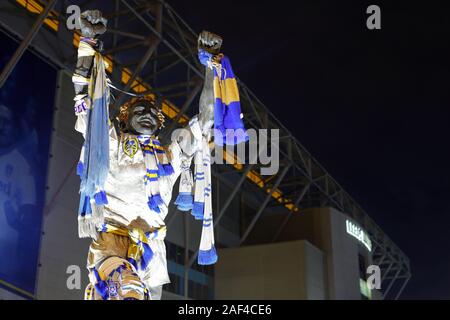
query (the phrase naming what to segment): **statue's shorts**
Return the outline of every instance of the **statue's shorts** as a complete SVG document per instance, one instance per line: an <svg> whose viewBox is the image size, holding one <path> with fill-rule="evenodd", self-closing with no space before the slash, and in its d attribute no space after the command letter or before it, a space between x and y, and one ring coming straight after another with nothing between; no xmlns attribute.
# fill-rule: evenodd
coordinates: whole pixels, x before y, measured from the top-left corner
<svg viewBox="0 0 450 320"><path fill-rule="evenodd" d="M154 287L149 287L138 273L133 265L127 261L127 255L130 244L130 237L104 232L99 232L97 239L92 241L89 250L87 262L89 273L90 282L85 291L85 300L160 300L162 291L162 285Z"/></svg>

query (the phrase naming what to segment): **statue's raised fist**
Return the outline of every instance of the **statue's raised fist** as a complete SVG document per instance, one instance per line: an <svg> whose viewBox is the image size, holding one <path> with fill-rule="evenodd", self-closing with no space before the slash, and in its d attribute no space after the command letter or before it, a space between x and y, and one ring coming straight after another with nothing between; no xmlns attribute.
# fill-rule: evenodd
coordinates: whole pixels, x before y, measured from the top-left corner
<svg viewBox="0 0 450 320"><path fill-rule="evenodd" d="M98 35L105 33L107 28L107 18L102 17L102 13L98 10L87 10L80 15L81 32L84 37L88 37L92 38Z"/></svg>
<svg viewBox="0 0 450 320"><path fill-rule="evenodd" d="M198 41L198 45L199 49L203 49L213 54L217 54L219 51L221 47L223 41L221 37L220 36L208 31L202 31L199 36Z"/></svg>

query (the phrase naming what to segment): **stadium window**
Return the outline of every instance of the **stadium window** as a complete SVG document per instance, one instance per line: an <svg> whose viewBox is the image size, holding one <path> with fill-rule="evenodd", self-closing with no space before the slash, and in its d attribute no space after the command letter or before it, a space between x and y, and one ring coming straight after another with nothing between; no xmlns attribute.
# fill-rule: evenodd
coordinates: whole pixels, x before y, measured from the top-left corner
<svg viewBox="0 0 450 320"><path fill-rule="evenodd" d="M171 281L170 283L165 285L164 288L164 290L169 291L167 292L175 293L175 275L171 273L169 273L169 277Z"/></svg>
<svg viewBox="0 0 450 320"><path fill-rule="evenodd" d="M176 263L183 265L184 263L184 249L178 246L176 246L175 251L175 259L174 259Z"/></svg>

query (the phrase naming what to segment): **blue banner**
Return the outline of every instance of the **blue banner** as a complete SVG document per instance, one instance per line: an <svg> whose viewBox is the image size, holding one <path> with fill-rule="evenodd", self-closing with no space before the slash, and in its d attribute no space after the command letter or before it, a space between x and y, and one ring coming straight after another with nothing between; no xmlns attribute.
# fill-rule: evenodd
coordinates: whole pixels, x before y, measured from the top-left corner
<svg viewBox="0 0 450 320"><path fill-rule="evenodd" d="M53 113L56 76L56 70L32 52L27 51L20 60L5 84L0 90L0 286L28 298L32 298L35 294L35 289L43 214L45 199L46 181ZM0 71L4 68L18 46L16 42L0 32L0 42L2 46L0 53Z"/></svg>

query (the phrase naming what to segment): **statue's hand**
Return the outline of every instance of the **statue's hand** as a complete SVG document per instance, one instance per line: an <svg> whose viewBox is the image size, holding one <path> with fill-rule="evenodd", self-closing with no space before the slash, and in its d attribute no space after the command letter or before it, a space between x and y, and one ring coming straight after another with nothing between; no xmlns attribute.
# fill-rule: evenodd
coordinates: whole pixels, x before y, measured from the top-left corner
<svg viewBox="0 0 450 320"><path fill-rule="evenodd" d="M107 18L102 17L102 13L98 10L87 10L81 14L80 18L81 32L84 37L94 38L96 35L100 35L106 32L107 26Z"/></svg>
<svg viewBox="0 0 450 320"><path fill-rule="evenodd" d="M210 53L214 54L218 54L220 50L223 41L221 37L220 36L208 31L202 31L199 36L198 41L198 47L199 49L203 49Z"/></svg>

